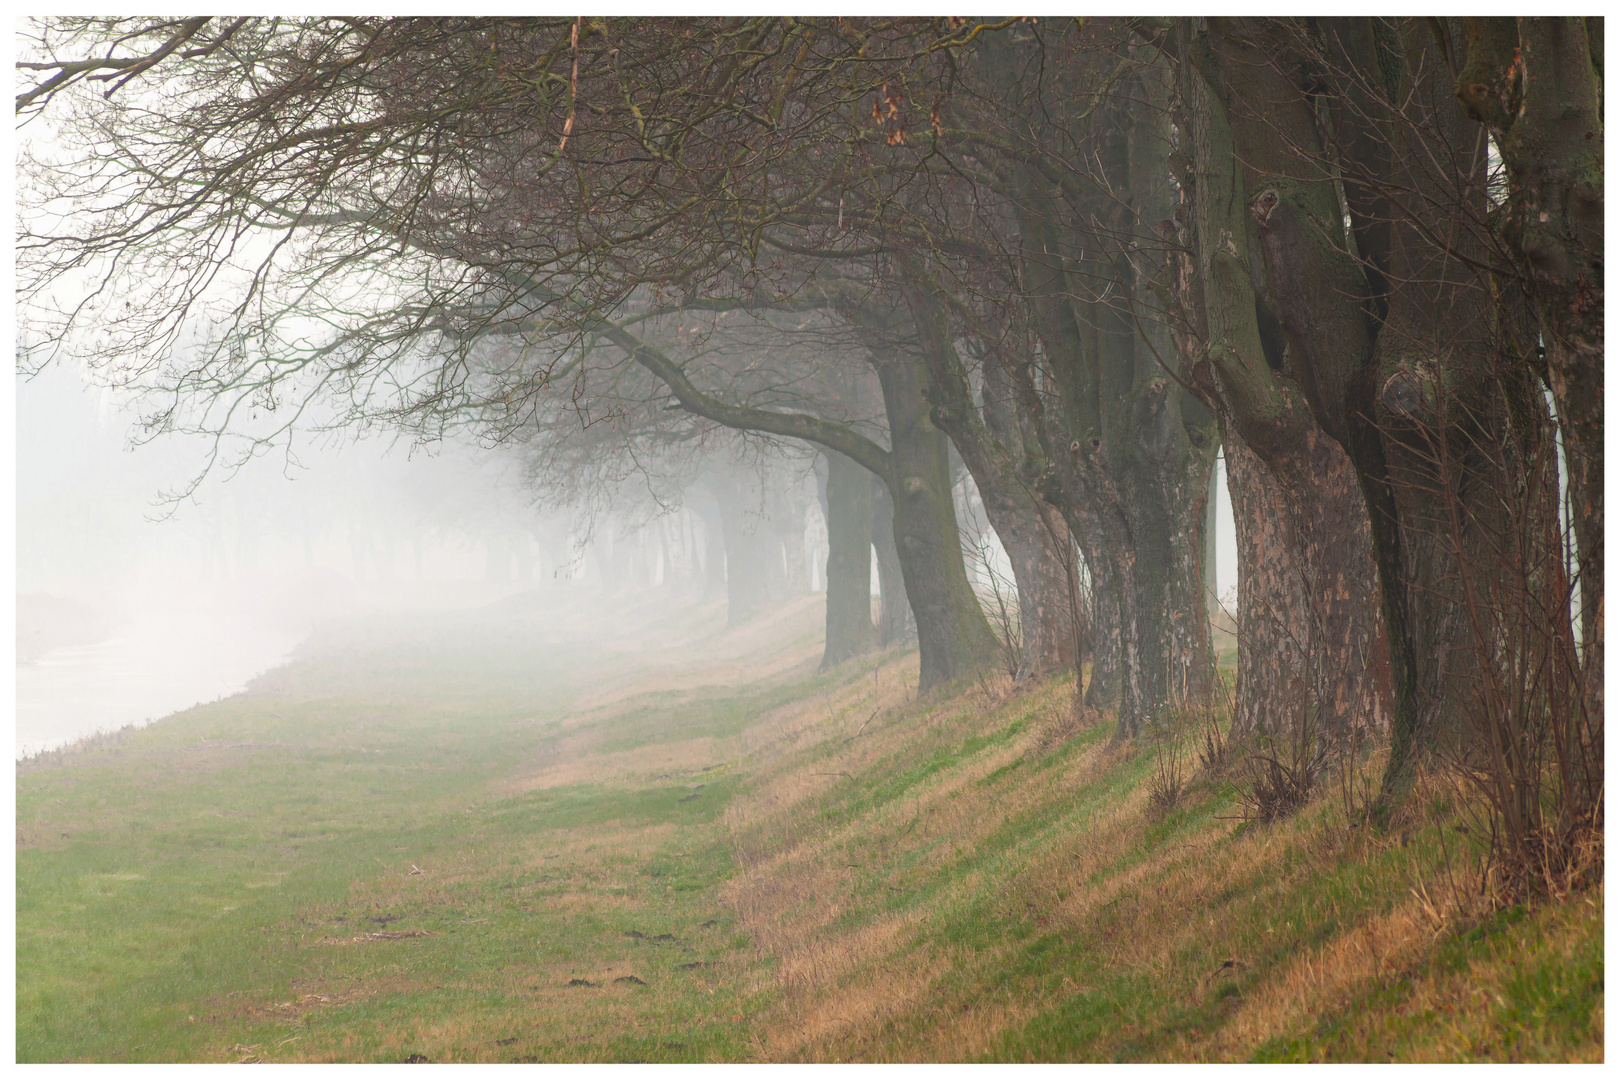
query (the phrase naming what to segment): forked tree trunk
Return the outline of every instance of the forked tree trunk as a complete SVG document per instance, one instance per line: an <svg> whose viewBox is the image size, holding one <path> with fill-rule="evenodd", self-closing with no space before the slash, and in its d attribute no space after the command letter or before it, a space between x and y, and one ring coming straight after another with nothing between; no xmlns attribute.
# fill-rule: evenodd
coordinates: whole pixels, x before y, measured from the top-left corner
<svg viewBox="0 0 1620 1080"><path fill-rule="evenodd" d="M966 372L953 341L948 315L919 266L909 260L904 264L910 279L904 289L918 333L934 421L950 436L977 488L987 518L1010 559L1017 590L1019 622L1023 641L1017 680L1074 666L1078 622L1072 609L1071 567L1062 552L1070 543L1068 531L1056 514L1044 518L1042 501L1017 475L1022 441L1007 407L996 401L992 375L987 375L984 410L974 406ZM987 358L987 371L995 363Z"/></svg>
<svg viewBox="0 0 1620 1080"><path fill-rule="evenodd" d="M1115 195L1099 195L1079 214L1032 171L1025 176L1017 208L1024 282L1051 379L1045 387L1059 403L1040 439L1050 475L1041 493L1061 508L1081 541L1094 574L1115 597L1098 610L1116 615L1118 646L1118 735L1131 738L1176 702L1208 694L1213 673L1203 581L1202 519L1217 440L1216 424L1203 405L1166 376L1161 366L1174 356L1168 328L1152 314L1162 308L1141 258L1109 259L1099 255L1129 236L1144 253L1159 245L1148 226L1173 214L1173 195L1164 163L1170 148L1158 100L1169 98L1161 73L1143 69L1133 79L1129 104L1111 105L1091 152ZM1033 415L1043 412L1033 378L1015 373L1021 400Z"/></svg>
<svg viewBox="0 0 1620 1080"><path fill-rule="evenodd" d="M1197 292L1208 361L1197 374L1220 413L1239 550L1239 680L1234 724L1239 731L1261 729L1280 734L1314 697L1322 732L1338 740L1357 730L1388 731L1392 707L1391 671L1367 511L1354 467L1340 445L1324 433L1299 389L1269 358L1257 311L1248 199L1226 118L1197 72L1184 69L1182 87L1191 167L1185 186L1193 214Z"/></svg>

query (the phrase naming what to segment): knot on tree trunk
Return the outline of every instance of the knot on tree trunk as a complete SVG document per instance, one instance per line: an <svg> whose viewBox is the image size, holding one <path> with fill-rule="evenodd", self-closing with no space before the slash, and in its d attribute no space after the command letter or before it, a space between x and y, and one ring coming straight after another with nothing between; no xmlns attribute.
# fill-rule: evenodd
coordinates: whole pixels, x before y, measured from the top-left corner
<svg viewBox="0 0 1620 1080"><path fill-rule="evenodd" d="M1274 211L1281 201L1278 191L1273 188L1268 188L1261 191L1251 202L1251 214L1258 225L1263 228L1267 226Z"/></svg>
<svg viewBox="0 0 1620 1080"><path fill-rule="evenodd" d="M1384 408L1393 416L1409 422L1430 426L1437 418L1439 395L1438 379L1432 365L1423 364L1401 369L1389 376L1381 388L1379 399Z"/></svg>

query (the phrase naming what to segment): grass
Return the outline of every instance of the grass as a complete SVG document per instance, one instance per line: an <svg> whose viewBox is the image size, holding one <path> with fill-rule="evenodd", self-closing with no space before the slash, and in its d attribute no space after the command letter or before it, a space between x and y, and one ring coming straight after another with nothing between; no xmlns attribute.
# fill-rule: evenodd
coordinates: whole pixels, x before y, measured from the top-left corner
<svg viewBox="0 0 1620 1080"><path fill-rule="evenodd" d="M558 635L546 615L495 609L420 628L356 628L232 699L18 766L17 1055L25 1061L1448 1060L1602 1060L1602 890L1536 909L1488 913L1455 888L1469 858L1445 801L1397 836L1350 828L1329 784L1300 814L1268 827L1236 823L1237 776L1190 771L1174 808L1149 813L1153 748L1114 743L1107 721L1074 732L1061 679L1016 693L1001 680L917 702L914 655L887 653L817 675L820 606L810 599L727 633L714 609L679 618L621 609L595 634Z"/></svg>

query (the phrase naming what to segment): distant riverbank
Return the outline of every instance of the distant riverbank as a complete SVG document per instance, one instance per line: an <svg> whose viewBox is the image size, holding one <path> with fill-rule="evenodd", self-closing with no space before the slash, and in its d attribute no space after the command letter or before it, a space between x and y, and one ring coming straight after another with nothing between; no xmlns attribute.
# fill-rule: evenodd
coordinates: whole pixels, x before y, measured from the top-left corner
<svg viewBox="0 0 1620 1080"><path fill-rule="evenodd" d="M287 661L304 635L243 622L175 616L162 620L130 624L104 640L52 649L16 666L17 688L16 756L20 758L60 747L91 735L156 720L195 705L240 692L252 678Z"/></svg>

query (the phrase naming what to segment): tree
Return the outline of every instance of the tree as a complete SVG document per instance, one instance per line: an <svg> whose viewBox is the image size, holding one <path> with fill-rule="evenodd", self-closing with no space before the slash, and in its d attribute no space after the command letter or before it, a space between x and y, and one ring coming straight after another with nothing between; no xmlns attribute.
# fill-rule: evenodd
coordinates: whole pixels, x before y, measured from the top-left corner
<svg viewBox="0 0 1620 1080"><path fill-rule="evenodd" d="M1522 329L1523 283L1503 253L1486 142L1469 134L1445 73L1464 47L1459 25L1441 20L1211 20L1157 35L1209 89L1194 105L1194 139L1207 139L1204 162L1241 162L1242 183L1211 188L1196 225L1204 251L1211 368L1237 424L1296 412L1288 387L1263 376L1257 360L1267 350L1248 328L1244 278L1253 283L1259 328L1274 325L1282 369L1322 429L1347 451L1367 507L1393 674L1392 755L1382 794L1386 808L1403 798L1418 757L1465 730L1466 687L1507 658L1498 645L1482 649L1464 614L1516 490L1545 490L1547 412L1533 378L1536 362ZM1240 237L1258 257L1244 265ZM1236 190L1252 224L1240 221Z"/></svg>
<svg viewBox="0 0 1620 1080"><path fill-rule="evenodd" d="M216 21L53 20L35 42L37 74L18 106L65 117L84 154L38 189L83 211L46 218L62 201L32 204L20 250L30 311L76 275L99 275L86 304L30 327L58 342L85 316L104 321L98 355L169 396L214 403L198 420L161 406L153 421L223 430L239 411L338 400L337 422L475 426L492 438L515 438L557 401L564 372L638 366L686 411L721 426L811 442L879 477L919 638L925 689L989 664L994 644L963 571L949 495L947 435L974 476L1047 652L1067 634L1049 602L1069 536L1082 550L1095 600L1091 701L1119 701L1118 732L1127 737L1212 684L1203 567L1209 468L1224 441L1240 506L1241 723L1276 728L1313 701L1331 739L1388 722L1393 745L1383 804L1400 802L1419 757L1465 727L1467 693L1523 656L1473 616L1508 545L1536 595L1559 596L1555 530L1530 528L1556 484L1553 432L1569 454L1580 600L1579 699L1601 729L1601 30L1599 21L1259 18L1151 20L362 19ZM887 423L875 430L838 415L830 399L662 327L697 315L785 343L789 313L838 343L817 355L832 370L873 366ZM197 365L164 368L165 349L209 306L229 328ZM123 289L135 265L167 288L160 302ZM112 102L77 93L93 78L114 81ZM130 77L166 73L135 106ZM898 593L879 543L885 602Z"/></svg>
<svg viewBox="0 0 1620 1080"><path fill-rule="evenodd" d="M708 130L680 111L709 102L713 73L736 81L730 93L751 93L750 50L784 28L770 21L712 23L694 40L664 22L631 39L604 25L537 20L262 20L236 30L231 52L197 55L166 90L168 108L110 115L99 131L114 147L94 176L58 189L57 196L95 198L116 175L135 193L100 210L78 241L41 241L33 294L109 251L142 256L174 277L176 289L121 325L116 355L147 358L121 374L128 382L151 376L171 397L204 396L224 409L296 390L345 397L345 420L419 424L474 423L491 437L509 437L526 423L555 368L593 341L611 344L667 382L682 405L720 423L818 442L864 464L895 488L896 535L919 630L925 688L972 670L993 645L960 566L953 526L927 498L939 450L926 420L918 425L915 385L901 374L884 381L904 433L890 451L826 421L727 404L699 390L663 352L606 315L648 289L653 307L690 307L707 285L737 297L772 283L737 266L746 249L727 214L739 204L733 189L714 180L730 168L760 175L739 127L778 125L743 109L720 113ZM197 232L222 238L245 224L283 234L235 295L234 349L186 372L153 367L189 306L203 303L221 262ZM618 73L633 62L644 104L580 111L578 98L619 99ZM558 347L513 351L511 363L493 362L480 346L492 334L517 334ZM298 327L323 316L338 332L301 346ZM555 123L555 145L516 121L519 112ZM344 302L313 313L294 304L336 292ZM82 307L45 332L57 340L91 311ZM85 35L126 29L79 22L67 28ZM137 219L145 249L132 248L127 231Z"/></svg>

